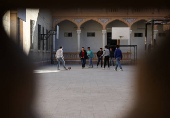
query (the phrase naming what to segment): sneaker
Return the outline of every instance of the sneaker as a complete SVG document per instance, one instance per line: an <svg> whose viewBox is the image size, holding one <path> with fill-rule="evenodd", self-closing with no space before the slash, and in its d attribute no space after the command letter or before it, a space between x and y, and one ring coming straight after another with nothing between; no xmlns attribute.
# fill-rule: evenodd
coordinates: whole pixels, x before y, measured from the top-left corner
<svg viewBox="0 0 170 118"><path fill-rule="evenodd" d="M117 71L115 68L114 71Z"/></svg>
<svg viewBox="0 0 170 118"><path fill-rule="evenodd" d="M109 67L108 69L110 69Z"/></svg>
<svg viewBox="0 0 170 118"><path fill-rule="evenodd" d="M102 69L105 70L105 68Z"/></svg>
<svg viewBox="0 0 170 118"><path fill-rule="evenodd" d="M123 69L118 70L121 71L123 71Z"/></svg>
<svg viewBox="0 0 170 118"><path fill-rule="evenodd" d="M69 69L65 68L63 69L67 70Z"/></svg>

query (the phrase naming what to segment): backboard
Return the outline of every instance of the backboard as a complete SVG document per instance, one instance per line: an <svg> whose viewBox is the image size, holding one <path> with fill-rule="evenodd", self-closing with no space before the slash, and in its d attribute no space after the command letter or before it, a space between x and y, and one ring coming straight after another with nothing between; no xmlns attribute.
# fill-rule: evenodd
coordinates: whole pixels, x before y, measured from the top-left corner
<svg viewBox="0 0 170 118"><path fill-rule="evenodd" d="M112 27L112 39L121 39L119 40L123 39L128 40L130 37L130 28L128 27Z"/></svg>

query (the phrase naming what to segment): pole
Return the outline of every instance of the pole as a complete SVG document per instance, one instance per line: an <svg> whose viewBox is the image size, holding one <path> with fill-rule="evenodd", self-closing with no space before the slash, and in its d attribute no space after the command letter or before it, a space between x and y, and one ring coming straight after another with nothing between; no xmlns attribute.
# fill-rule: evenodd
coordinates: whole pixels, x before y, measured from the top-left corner
<svg viewBox="0 0 170 118"><path fill-rule="evenodd" d="M147 22L145 25L145 56L146 56L147 44Z"/></svg>
<svg viewBox="0 0 170 118"><path fill-rule="evenodd" d="M53 38L51 38L51 64L53 64L54 63L53 58Z"/></svg>
<svg viewBox="0 0 170 118"><path fill-rule="evenodd" d="M134 47L134 65L135 63L135 45Z"/></svg>
<svg viewBox="0 0 170 118"><path fill-rule="evenodd" d="M136 64L137 62L137 44L136 46Z"/></svg>
<svg viewBox="0 0 170 118"><path fill-rule="evenodd" d="M154 20L152 20L152 33L151 44L151 48L152 50L154 43L153 45L154 37Z"/></svg>
<svg viewBox="0 0 170 118"><path fill-rule="evenodd" d="M43 51L44 49L44 26L43 28Z"/></svg>

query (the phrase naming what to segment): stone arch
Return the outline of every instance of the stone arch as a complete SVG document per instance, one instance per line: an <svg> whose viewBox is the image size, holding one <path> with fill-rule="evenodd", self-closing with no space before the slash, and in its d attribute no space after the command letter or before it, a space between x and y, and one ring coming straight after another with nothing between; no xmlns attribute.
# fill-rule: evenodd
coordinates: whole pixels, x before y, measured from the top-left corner
<svg viewBox="0 0 170 118"><path fill-rule="evenodd" d="M107 22L104 24L104 29L106 29L106 26L110 23L117 20L120 21L124 23L129 27L130 27L130 24L126 21L122 19L116 18L112 18L114 19L111 19Z"/></svg>
<svg viewBox="0 0 170 118"><path fill-rule="evenodd" d="M80 21L79 28L84 24L84 23L89 21L92 20L97 22L102 25L102 28L104 26L103 22L99 20L96 18L90 18L86 19L81 22Z"/></svg>
<svg viewBox="0 0 170 118"><path fill-rule="evenodd" d="M135 23L142 20L149 21L151 19L147 18L149 19L145 18L139 18L141 19L137 19L133 21L130 25L130 27Z"/></svg>
<svg viewBox="0 0 170 118"><path fill-rule="evenodd" d="M57 21L53 23L53 29L54 29L56 25L63 21L69 21L73 23L77 26L77 30L79 26L77 22L72 19L64 18L66 19L57 19Z"/></svg>

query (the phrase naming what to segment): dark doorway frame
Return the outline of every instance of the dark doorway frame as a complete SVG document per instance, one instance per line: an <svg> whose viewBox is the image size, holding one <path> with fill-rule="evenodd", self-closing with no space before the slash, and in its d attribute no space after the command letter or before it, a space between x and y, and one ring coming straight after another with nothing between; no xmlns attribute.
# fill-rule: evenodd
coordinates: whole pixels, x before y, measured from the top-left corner
<svg viewBox="0 0 170 118"><path fill-rule="evenodd" d="M113 40L115 39L112 39L112 32L107 32L107 43L108 47L110 45L117 45L117 39Z"/></svg>
<svg viewBox="0 0 170 118"><path fill-rule="evenodd" d="M147 46L147 30L148 32L147 27L149 25L151 25L152 34L151 39L151 43L152 41L151 45L151 49L153 49L154 43L154 25L165 25L170 24L170 19L153 19L145 23L145 54L146 56Z"/></svg>

